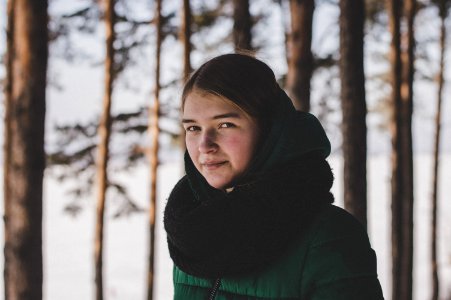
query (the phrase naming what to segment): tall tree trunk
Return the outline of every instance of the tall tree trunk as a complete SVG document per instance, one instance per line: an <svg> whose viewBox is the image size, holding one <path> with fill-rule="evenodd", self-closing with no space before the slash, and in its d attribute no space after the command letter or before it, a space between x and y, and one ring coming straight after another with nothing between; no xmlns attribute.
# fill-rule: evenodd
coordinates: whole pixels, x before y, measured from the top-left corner
<svg viewBox="0 0 451 300"><path fill-rule="evenodd" d="M289 56L290 58L288 67L287 84L288 91L295 105L296 109L303 111L310 111L310 85L313 69L313 57L311 49L312 37L312 26L314 7L314 0L290 0L291 22L291 31L289 45Z"/></svg>
<svg viewBox="0 0 451 300"><path fill-rule="evenodd" d="M400 91L401 85L401 59L400 36L400 24L402 4L401 0L387 0L389 16L390 31L392 35L390 53L392 94L391 98L392 104L392 117L391 122L392 144L392 176L391 180L392 196L392 299L401 299L402 292L401 283L403 279L402 275L401 256L403 255L402 238L403 234L402 201L402 163L400 131L401 123L401 95Z"/></svg>
<svg viewBox="0 0 451 300"><path fill-rule="evenodd" d="M235 48L235 50L252 50L252 36L251 34L252 22L249 10L249 0L233 0L234 10L234 16L233 37Z"/></svg>
<svg viewBox="0 0 451 300"><path fill-rule="evenodd" d="M440 67L438 77L438 83L437 106L435 130L434 158L433 177L432 209L431 243L431 262L432 270L431 268L432 286L432 300L437 300L439 296L439 284L437 254L438 254L437 247L437 225L438 193L439 169L440 134L441 130L442 97L444 82L444 72L445 68L444 59L446 51L446 19L447 15L446 0L441 0L439 4L439 12L441 21L440 36Z"/></svg>
<svg viewBox="0 0 451 300"><path fill-rule="evenodd" d="M414 196L413 147L412 126L413 104L414 60L415 47L414 32L414 21L416 10L416 0L404 0L404 10L407 26L406 31L403 35L404 45L401 58L402 58L403 71L401 91L402 107L402 135L401 139L403 162L402 170L403 190L402 194L403 198L403 207L402 211L403 217L403 228L404 232L402 240L404 250L402 255L403 285L403 299L412 299L413 295L413 238L414 220L413 216L414 204Z"/></svg>
<svg viewBox="0 0 451 300"><path fill-rule="evenodd" d="M183 13L182 24L180 34L180 39L183 43L184 55L183 81L183 83L186 83L190 76L192 70L191 63L191 58L190 60L192 46L191 43L191 21L192 17L190 4L190 0L183 0ZM184 126L180 126L180 131L181 133L179 139L179 143L182 150L186 149L185 148L185 131L183 127Z"/></svg>
<svg viewBox="0 0 451 300"><path fill-rule="evenodd" d="M159 127L160 105L159 96L160 98L160 62L162 38L162 17L161 13L162 5L162 0L156 0L156 27L157 31L156 46L156 58L155 81L155 94L154 105L149 114L149 131L152 141L152 146L149 152L149 156L151 176L149 215L150 239L149 264L148 277L148 292L147 299L149 300L153 299L154 272L155 250L155 223L157 204L157 173L159 162L158 156L159 148L159 135L160 131Z"/></svg>
<svg viewBox="0 0 451 300"><path fill-rule="evenodd" d="M9 208L10 198L9 178L10 168L9 163L11 160L12 153L11 134L11 116L12 94L13 74L14 40L14 0L8 0L7 7L7 26L6 30L7 44L7 49L5 57L6 79L5 85L4 116L4 127L3 164L3 185L4 213L5 217L4 232L5 245L4 252L5 261L4 270L4 291L5 299L10 299L8 291L9 291L8 284L10 276L9 274L8 255L7 247L6 247L11 239L7 226L7 221L11 213Z"/></svg>
<svg viewBox="0 0 451 300"><path fill-rule="evenodd" d="M289 27L290 27L289 21L286 20L288 19L284 17L286 13L286 9L284 6L285 0L278 0L278 3L280 7L281 19L284 32L284 40L285 56L286 62L288 67L290 61L289 48L289 41L290 31Z"/></svg>
<svg viewBox="0 0 451 300"><path fill-rule="evenodd" d="M367 221L367 182L366 178L367 138L365 88L364 63L364 25L365 15L364 0L340 0L340 67L341 89L341 98L343 118L342 123L343 148L344 166L344 200L345 208L350 212L366 227Z"/></svg>
<svg viewBox="0 0 451 300"><path fill-rule="evenodd" d="M114 75L114 52L113 43L115 38L114 27L116 17L114 9L115 0L105 0L106 47L104 93L102 117L100 121L98 132L100 140L98 150L97 177L98 182L96 228L95 235L95 272L96 294L96 299L101 300L104 298L103 291L103 262L104 230L104 221L106 194L108 183L108 177L107 170L109 155L109 146L111 130L111 106Z"/></svg>
<svg viewBox="0 0 451 300"><path fill-rule="evenodd" d="M392 35L391 51L392 77L392 88L393 92L392 99L393 104L392 131L392 251L392 299L406 300L412 298L413 241L413 163L411 122L412 118L413 80L414 39L413 32L413 20L415 12L415 2L411 0L406 0L407 32L404 36L405 52L401 53L401 36L400 27L403 5L403 1L399 0L387 1L389 10L390 28Z"/></svg>
<svg viewBox="0 0 451 300"><path fill-rule="evenodd" d="M180 34L180 40L183 42L184 56L183 82L186 82L189 78L191 71L191 62L190 58L191 50L191 19L192 17L191 13L190 0L183 0L183 13L182 24Z"/></svg>
<svg viewBox="0 0 451 300"><path fill-rule="evenodd" d="M44 136L45 129L46 93L46 78L48 54L47 9L49 3L45 0L10 0L8 4L7 61L6 59L7 81L5 100L6 105L5 116L5 159L4 164L5 246L4 250L5 258L4 271L5 299L42 299L43 268L42 251L42 205L43 175L45 167Z"/></svg>

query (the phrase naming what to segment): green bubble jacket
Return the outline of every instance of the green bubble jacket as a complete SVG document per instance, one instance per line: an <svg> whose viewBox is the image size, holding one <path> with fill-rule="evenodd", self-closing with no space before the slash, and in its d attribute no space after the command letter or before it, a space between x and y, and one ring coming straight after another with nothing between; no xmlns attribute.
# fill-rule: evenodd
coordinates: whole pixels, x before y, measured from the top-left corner
<svg viewBox="0 0 451 300"><path fill-rule="evenodd" d="M174 299L178 300L205 299L226 300L277 299L328 300L378 300L383 299L382 291L377 277L376 256L370 245L366 232L359 222L352 216L341 208L331 205L321 211L313 221L308 229L286 255L260 272L239 277L223 278L213 280L194 277L174 267Z"/></svg>

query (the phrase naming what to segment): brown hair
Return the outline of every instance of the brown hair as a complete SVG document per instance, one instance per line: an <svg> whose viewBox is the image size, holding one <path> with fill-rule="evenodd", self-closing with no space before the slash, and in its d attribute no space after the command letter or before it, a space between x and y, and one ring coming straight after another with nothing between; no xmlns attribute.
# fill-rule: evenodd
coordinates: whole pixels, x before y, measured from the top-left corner
<svg viewBox="0 0 451 300"><path fill-rule="evenodd" d="M265 133L270 124L279 96L280 88L277 83L275 76L271 68L261 61L249 55L243 54L226 54L214 58L206 62L198 69L193 74L185 84L182 95L182 110L187 97L193 90L197 90L223 97L237 105L258 122L261 130Z"/></svg>

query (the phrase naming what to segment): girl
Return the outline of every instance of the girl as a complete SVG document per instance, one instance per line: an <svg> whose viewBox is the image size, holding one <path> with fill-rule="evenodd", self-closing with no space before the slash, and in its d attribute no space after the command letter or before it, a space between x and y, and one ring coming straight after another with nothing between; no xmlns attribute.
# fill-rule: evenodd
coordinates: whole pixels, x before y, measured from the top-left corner
<svg viewBox="0 0 451 300"><path fill-rule="evenodd" d="M366 231L356 219L342 209L332 205L333 197L330 191L334 177L325 158L330 154L330 143L321 125L313 115L296 111L290 99L278 85L271 69L261 61L243 54L229 54L214 58L200 67L185 85L182 96L183 123L186 133L185 175L175 186L168 200L164 216L164 224L167 232L169 251L175 265L173 274L175 299L271 299L340 300L383 299L381 288L377 277L375 253L370 246Z"/></svg>

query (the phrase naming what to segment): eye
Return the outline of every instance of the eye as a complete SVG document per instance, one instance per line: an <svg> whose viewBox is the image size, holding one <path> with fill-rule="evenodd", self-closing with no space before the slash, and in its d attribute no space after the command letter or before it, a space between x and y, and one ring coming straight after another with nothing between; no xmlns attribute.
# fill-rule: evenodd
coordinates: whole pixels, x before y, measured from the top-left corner
<svg viewBox="0 0 451 300"><path fill-rule="evenodd" d="M236 127L235 124L228 122L224 122L226 123L221 123L219 127L220 128L231 128Z"/></svg>
<svg viewBox="0 0 451 300"><path fill-rule="evenodd" d="M200 127L198 126L189 126L185 129L187 132L191 132L200 131Z"/></svg>

